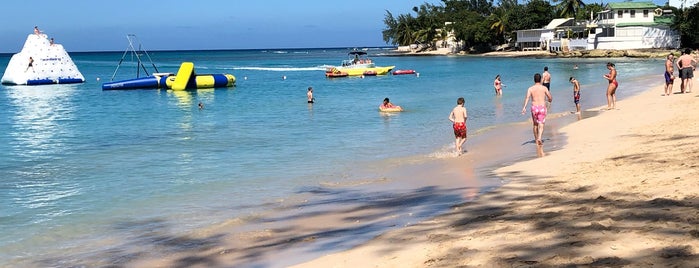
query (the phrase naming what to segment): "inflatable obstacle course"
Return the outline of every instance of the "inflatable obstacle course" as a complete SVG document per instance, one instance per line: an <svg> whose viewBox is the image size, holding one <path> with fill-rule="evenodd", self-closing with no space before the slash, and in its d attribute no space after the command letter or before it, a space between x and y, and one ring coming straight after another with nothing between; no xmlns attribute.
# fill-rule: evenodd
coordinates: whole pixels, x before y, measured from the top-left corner
<svg viewBox="0 0 699 268"><path fill-rule="evenodd" d="M101 88L105 90L140 89L154 89L165 88L174 90L197 89L225 87L231 87L235 85L236 79L232 74L196 74L193 62L183 62L180 67L176 75L171 73L155 73L151 76L113 82L104 83Z"/></svg>
<svg viewBox="0 0 699 268"><path fill-rule="evenodd" d="M47 34L29 34L21 51L12 56L4 73L1 80L2 84L17 85L63 84L72 83L81 83L85 81L84 77L61 44L57 44L48 39Z"/></svg>

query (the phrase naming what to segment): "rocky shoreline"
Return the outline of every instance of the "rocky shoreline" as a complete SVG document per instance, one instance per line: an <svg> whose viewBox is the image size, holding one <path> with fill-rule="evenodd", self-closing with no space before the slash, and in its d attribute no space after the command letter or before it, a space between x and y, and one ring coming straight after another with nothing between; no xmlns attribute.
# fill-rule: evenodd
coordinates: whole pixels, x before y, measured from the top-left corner
<svg viewBox="0 0 699 268"><path fill-rule="evenodd" d="M673 49L631 49L627 50L578 50L566 52L532 51L500 51L481 53L476 53L472 54L463 52L456 53L452 53L448 51L430 51L416 52L394 51L393 56L447 56L451 55L458 56L477 56L500 57L533 57L537 58L541 57L564 58L617 58L621 57L644 58L663 58L671 53L678 57L681 54L679 50Z"/></svg>

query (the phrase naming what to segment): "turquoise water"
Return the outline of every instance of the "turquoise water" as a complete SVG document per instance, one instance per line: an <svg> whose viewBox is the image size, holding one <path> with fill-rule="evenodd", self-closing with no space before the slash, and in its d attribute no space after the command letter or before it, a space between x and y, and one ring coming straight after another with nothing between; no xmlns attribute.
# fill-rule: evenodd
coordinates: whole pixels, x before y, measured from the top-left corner
<svg viewBox="0 0 699 268"><path fill-rule="evenodd" d="M180 92L157 90L101 91L101 82L109 80L123 52L71 53L73 59L87 80L83 85L1 86L0 95L0 186L0 265L52 263L68 266L74 264L60 256L73 255L89 258L114 248L115 237L134 235L134 231L119 223L159 220L170 223L171 232L183 233L259 212L305 188L325 183L366 179L368 166L408 159L452 158L453 136L447 117L458 97L465 96L471 136L480 129L528 120L519 113L526 88L532 84L532 75L547 66L552 74L553 114L574 110L568 76L575 75L582 84L582 109L604 105L606 59L527 59L470 57L388 57L385 49L368 50L378 65L395 65L397 69L415 69L420 75L328 79L323 76L324 66L337 64L346 57L347 49L297 49L289 50L200 51L150 52L161 72L176 72L181 61L194 61L197 73L232 73L238 78L237 87ZM662 81L663 61L650 59L613 59L619 71L619 98L629 96ZM381 114L377 108L384 96L406 109L405 113ZM496 74L502 74L504 96L495 98L491 82ZM122 65L115 80L134 78L135 68ZM306 88L313 85L316 104L306 104ZM1 55L0 66L6 66L11 55ZM202 110L196 108L199 101L206 107Z"/></svg>

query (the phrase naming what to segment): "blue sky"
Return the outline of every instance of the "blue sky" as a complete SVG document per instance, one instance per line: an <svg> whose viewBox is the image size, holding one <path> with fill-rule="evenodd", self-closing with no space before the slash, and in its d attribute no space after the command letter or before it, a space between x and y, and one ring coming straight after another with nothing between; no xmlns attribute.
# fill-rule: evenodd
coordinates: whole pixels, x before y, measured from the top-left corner
<svg viewBox="0 0 699 268"><path fill-rule="evenodd" d="M24 0L3 2L4 11L0 19L0 53L18 52L35 25L70 51L123 51L128 46L126 34L136 34L145 48L151 50L228 49L337 47L360 47L385 46L381 33L384 27L383 20L387 9L395 15L409 13L413 7L425 3L441 4L441 1L409 0L372 0L335 1L305 0L301 1L279 0L232 0L146 1L124 0L105 1L71 0L63 1Z"/></svg>
<svg viewBox="0 0 699 268"><path fill-rule="evenodd" d="M341 47L366 47L385 46L381 32L384 27L383 20L387 10L395 15L412 13L411 7L426 3L441 5L441 0L354 0L350 1L306 0L297 1L287 0L201 0L147 1L125 0L102 1L86 0L23 0L21 1L4 1L0 21L0 53L12 53L20 51L27 35L31 33L35 25L70 51L124 51L127 46L126 34L136 34L146 49L151 50L245 49ZM655 0L656 5L665 0ZM584 1L591 4L597 1Z"/></svg>

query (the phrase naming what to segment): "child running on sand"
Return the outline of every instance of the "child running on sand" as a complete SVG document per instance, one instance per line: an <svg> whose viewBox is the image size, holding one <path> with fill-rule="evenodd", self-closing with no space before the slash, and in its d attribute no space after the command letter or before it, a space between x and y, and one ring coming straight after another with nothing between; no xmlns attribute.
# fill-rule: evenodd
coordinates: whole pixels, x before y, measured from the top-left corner
<svg viewBox="0 0 699 268"><path fill-rule="evenodd" d="M453 129L455 137L455 148L459 156L463 153L462 146L465 142L467 137L467 129L466 125L467 115L467 111L464 105L465 101L463 97L459 97L457 100L457 105L454 107L449 116L449 120L453 123Z"/></svg>

